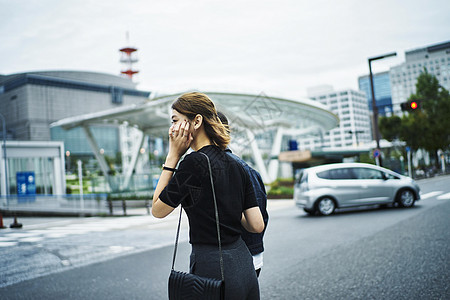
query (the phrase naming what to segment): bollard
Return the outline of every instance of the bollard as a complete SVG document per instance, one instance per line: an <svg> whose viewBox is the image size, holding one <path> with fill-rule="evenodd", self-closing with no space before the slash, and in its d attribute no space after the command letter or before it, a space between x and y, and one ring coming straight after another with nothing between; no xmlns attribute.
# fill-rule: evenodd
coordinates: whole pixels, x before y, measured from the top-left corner
<svg viewBox="0 0 450 300"><path fill-rule="evenodd" d="M4 226L3 221L3 217L0 211L0 229L3 229L8 228Z"/></svg>
<svg viewBox="0 0 450 300"><path fill-rule="evenodd" d="M126 201L124 200L122 200L122 207L124 216L128 215L127 214L127 210Z"/></svg>
<svg viewBox="0 0 450 300"><path fill-rule="evenodd" d="M10 228L22 228L23 226L22 224L17 222L17 216L14 216L14 221L11 225L10 223Z"/></svg>

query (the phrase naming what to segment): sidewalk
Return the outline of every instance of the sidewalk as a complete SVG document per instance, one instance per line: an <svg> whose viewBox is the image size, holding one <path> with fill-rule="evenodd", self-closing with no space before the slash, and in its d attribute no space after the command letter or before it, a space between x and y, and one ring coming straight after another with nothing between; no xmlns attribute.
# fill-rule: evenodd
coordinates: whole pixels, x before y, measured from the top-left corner
<svg viewBox="0 0 450 300"><path fill-rule="evenodd" d="M79 222L93 218L129 218L135 216L149 216L146 208L128 208L126 217L124 216L122 210L117 209L113 215L97 216L50 216L31 216L33 215L25 216L17 216L17 222L23 225L22 229L36 229L41 227L45 227L51 225L62 225ZM280 209L290 205L294 206L294 203L292 199L284 199L278 200L268 200L267 208L268 212ZM8 228L14 221L14 217L10 216L3 216L3 225Z"/></svg>
<svg viewBox="0 0 450 300"><path fill-rule="evenodd" d="M87 220L94 218L114 218L138 216L143 216L147 215L147 208L135 208L131 209L127 209L127 216L124 216L122 211L117 210L114 215L96 216L69 216L71 215L63 216L54 215L44 216L22 215L17 215L17 223L22 224L24 229L36 229L44 226L55 225L63 225L82 221ZM3 216L3 225L8 228L14 221L14 216Z"/></svg>

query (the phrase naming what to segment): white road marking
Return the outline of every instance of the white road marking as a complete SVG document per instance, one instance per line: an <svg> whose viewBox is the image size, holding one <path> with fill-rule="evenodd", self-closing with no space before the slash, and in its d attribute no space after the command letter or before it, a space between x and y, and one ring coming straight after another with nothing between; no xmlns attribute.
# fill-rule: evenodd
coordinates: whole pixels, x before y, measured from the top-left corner
<svg viewBox="0 0 450 300"><path fill-rule="evenodd" d="M421 197L421 199L425 199L433 197L439 195L443 193L443 191L434 191L432 192L431 192L421 195L420 199Z"/></svg>
<svg viewBox="0 0 450 300"><path fill-rule="evenodd" d="M6 236L8 237L15 238L22 238L34 236L38 235L41 233L29 232L23 232L19 233L10 233Z"/></svg>
<svg viewBox="0 0 450 300"><path fill-rule="evenodd" d="M29 238L25 238L19 239L19 242L35 242L42 241L43 239L43 237L27 237Z"/></svg>
<svg viewBox="0 0 450 300"><path fill-rule="evenodd" d="M441 195L436 198L439 200L449 200L450 198L450 193L446 193L446 194Z"/></svg>
<svg viewBox="0 0 450 300"><path fill-rule="evenodd" d="M17 242L0 242L0 247L8 247L15 246L19 243Z"/></svg>
<svg viewBox="0 0 450 300"><path fill-rule="evenodd" d="M19 245L20 242L29 242L27 243L41 242L46 239L61 238L73 235L78 235L96 232L112 231L129 228L135 226L140 226L144 225L148 228L157 228L167 226L176 226L172 224L178 221L178 214L175 213L164 219L158 219L151 216L136 216L124 218L93 218L89 220L83 220L78 223L69 223L69 221L48 223L48 225L42 224L27 226L19 232L15 232L8 229L4 231L0 231L0 247L10 247ZM109 252L116 253L127 252L135 249L128 247L122 248L112 247ZM186 216L183 216L183 223L187 224Z"/></svg>

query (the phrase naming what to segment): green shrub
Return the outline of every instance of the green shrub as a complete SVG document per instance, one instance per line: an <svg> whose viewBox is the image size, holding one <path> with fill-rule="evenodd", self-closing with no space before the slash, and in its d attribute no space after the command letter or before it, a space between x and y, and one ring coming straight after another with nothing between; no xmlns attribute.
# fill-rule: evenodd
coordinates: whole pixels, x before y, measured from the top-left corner
<svg viewBox="0 0 450 300"><path fill-rule="evenodd" d="M268 192L268 195L284 195L287 197L293 196L294 191L293 187L294 183L294 179L279 178L272 183L270 184L270 188Z"/></svg>

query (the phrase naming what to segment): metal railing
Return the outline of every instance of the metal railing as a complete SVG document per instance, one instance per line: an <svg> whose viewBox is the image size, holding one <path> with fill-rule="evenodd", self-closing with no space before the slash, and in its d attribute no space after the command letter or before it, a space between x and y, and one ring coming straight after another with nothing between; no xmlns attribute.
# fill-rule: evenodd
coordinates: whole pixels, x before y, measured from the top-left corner
<svg viewBox="0 0 450 300"><path fill-rule="evenodd" d="M38 195L26 196L11 195L0 197L0 210L5 212L18 213L29 213L64 214L93 215L100 214L105 214L109 212L107 202L107 194L89 194L81 196L76 194L58 195L50 195L36 194Z"/></svg>

